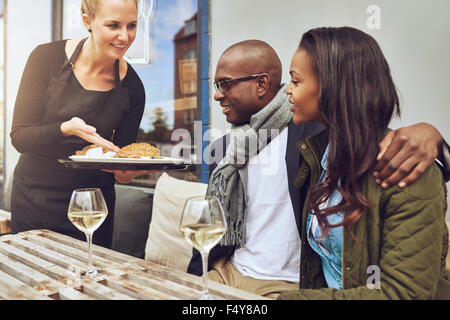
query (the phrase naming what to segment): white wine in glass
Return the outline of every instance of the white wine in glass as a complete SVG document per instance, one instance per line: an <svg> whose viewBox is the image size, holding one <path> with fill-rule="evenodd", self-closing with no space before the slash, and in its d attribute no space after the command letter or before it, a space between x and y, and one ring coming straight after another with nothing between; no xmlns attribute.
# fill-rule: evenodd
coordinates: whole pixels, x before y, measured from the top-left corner
<svg viewBox="0 0 450 320"><path fill-rule="evenodd" d="M207 282L208 260L209 251L220 241L226 230L226 222L222 206L219 200L216 197L206 196L204 197L195 197L187 199L184 207L180 224L180 229L187 241L191 243L201 254L203 263L203 278L204 286L200 300L212 300L213 298L208 289Z"/></svg>
<svg viewBox="0 0 450 320"><path fill-rule="evenodd" d="M100 226L106 218L108 211L107 206L100 189L93 188L91 189L78 189L73 191L68 211L68 218L79 230L85 233L88 245L88 266L86 271L81 274L81 278L98 281L103 279L107 276L107 272L104 270L100 270L93 267L92 250L92 240L93 234Z"/></svg>

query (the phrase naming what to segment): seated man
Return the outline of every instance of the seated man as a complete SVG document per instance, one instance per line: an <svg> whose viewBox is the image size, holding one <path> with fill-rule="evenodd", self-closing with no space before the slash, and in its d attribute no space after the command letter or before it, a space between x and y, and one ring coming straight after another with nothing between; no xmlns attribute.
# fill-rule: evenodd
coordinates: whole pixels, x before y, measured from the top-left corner
<svg viewBox="0 0 450 320"><path fill-rule="evenodd" d="M211 165L208 193L220 197L227 216L228 229L220 243L209 254L209 278L219 282L264 296L276 298L282 290L298 289L300 277L300 254L301 210L306 195L307 185L296 188L293 179L299 170L300 158L295 143L324 129L318 124L313 123L296 126L292 121L291 105L285 92L287 86L281 84L282 69L280 59L271 46L262 41L250 40L231 45L222 55L216 68L215 81L216 91L214 99L220 103L227 120L232 126L234 134L222 137L211 146L217 167ZM381 150L376 175L384 188L398 182L411 183L433 162L438 153L442 156L443 139L435 128L427 124L419 124L394 131L380 146ZM237 143L251 137L265 140L259 135L265 128L277 133L270 136L266 145L253 152ZM189 273L202 275L201 255L195 250L188 268ZM267 164L275 164L275 170L268 170ZM233 163L236 155L244 161ZM219 154L226 154L222 160ZM449 158L445 164L448 169Z"/></svg>

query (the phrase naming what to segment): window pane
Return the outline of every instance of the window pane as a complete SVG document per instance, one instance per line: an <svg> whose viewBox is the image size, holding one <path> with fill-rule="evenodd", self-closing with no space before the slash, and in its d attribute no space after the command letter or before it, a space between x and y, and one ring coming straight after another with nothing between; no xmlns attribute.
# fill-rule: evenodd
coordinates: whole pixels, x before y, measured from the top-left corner
<svg viewBox="0 0 450 320"><path fill-rule="evenodd" d="M166 0L157 2L154 18L152 34L156 51L154 63L147 65L133 65L143 82L146 89L147 103L138 138L139 142L150 142L160 149L162 156L175 157L189 157L189 155L178 152L180 148L174 146L180 141L171 141L172 134L176 131L173 136L187 136L183 139L184 143L194 136L194 121L196 120L197 98L197 0ZM138 178L134 181L139 184L154 185L161 174L157 173ZM197 181L194 167L192 172L188 173L182 172L170 172L170 175L178 178ZM195 154L193 138L191 140L191 154Z"/></svg>

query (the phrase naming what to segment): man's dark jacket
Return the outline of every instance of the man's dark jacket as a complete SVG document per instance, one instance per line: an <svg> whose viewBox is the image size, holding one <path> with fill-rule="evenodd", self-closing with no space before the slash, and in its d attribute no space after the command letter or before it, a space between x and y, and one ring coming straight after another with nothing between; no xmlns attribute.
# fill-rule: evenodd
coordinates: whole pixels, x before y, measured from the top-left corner
<svg viewBox="0 0 450 320"><path fill-rule="evenodd" d="M296 146L296 142L318 133L324 129L320 124L310 123L300 125L296 125L291 121L288 126L288 138L285 157L287 168L287 182L289 186L289 192L292 204L298 231L301 232L301 213L308 186L306 183L301 189L296 189L293 182L298 172L301 161L299 152ZM216 245L210 252L208 262L208 270L210 270L214 262L220 258L226 256L232 256L235 246L224 246ZM192 258L186 272L197 275L202 275L202 262L200 253L194 248ZM223 149L222 155L225 155L225 151L227 147L228 139L224 136L214 142L212 146L212 150L220 150L220 145ZM210 166L210 175L220 161L222 159L216 159L216 163ZM211 155L215 158L215 153Z"/></svg>

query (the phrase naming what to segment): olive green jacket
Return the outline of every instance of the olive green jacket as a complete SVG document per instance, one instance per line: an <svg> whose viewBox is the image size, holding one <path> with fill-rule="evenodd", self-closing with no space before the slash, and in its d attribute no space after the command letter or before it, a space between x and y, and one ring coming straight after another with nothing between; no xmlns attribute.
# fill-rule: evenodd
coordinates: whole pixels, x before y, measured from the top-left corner
<svg viewBox="0 0 450 320"><path fill-rule="evenodd" d="M367 173L362 190L373 206L366 209L361 217L351 228L356 240L352 238L347 229L343 228L342 269L343 290L328 288L322 272L322 264L319 255L309 246L306 236L306 224L308 213L306 200L302 217L302 242L300 276L300 289L282 292L279 299L450 299L450 284L445 271L445 259L448 248L448 230L445 222L446 202L446 190L440 169L434 164L413 184L403 189L395 186L385 190L375 183L372 174ZM325 132L315 136L296 143L304 159L295 182L297 187L308 187L308 193L318 181L321 171L320 161L328 143Z"/></svg>

